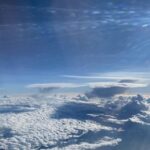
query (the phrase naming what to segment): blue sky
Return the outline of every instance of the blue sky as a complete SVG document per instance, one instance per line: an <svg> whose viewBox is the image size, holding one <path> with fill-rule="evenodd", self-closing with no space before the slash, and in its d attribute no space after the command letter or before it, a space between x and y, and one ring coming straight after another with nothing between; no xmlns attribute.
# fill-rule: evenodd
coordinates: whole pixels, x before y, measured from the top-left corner
<svg viewBox="0 0 150 150"><path fill-rule="evenodd" d="M133 0L129 1L109 0L102 1L94 0L75 1L71 0L53 1L52 0L12 1L6 0L5 2L1 2L0 9L1 14L0 19L0 82L1 88L5 88L11 91L32 83L63 82L85 82L85 80L64 77L63 75L72 75L85 76L94 73L127 72L149 72L150 70L149 63L150 49L150 2L146 1L140 1Z"/></svg>

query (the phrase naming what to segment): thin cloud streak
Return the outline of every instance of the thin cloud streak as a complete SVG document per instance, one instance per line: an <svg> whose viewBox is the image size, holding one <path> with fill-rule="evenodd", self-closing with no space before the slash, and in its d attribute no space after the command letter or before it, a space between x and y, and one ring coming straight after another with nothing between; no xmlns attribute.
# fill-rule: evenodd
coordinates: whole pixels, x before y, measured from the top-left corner
<svg viewBox="0 0 150 150"><path fill-rule="evenodd" d="M123 80L127 80L142 81L149 81L149 75L150 75L149 73L141 72L110 72L106 73L95 73L87 75L82 75L84 76L78 75L62 75L61 77L67 78L82 79L88 79L95 80L99 79L108 80L114 80L118 81Z"/></svg>
<svg viewBox="0 0 150 150"><path fill-rule="evenodd" d="M122 83L108 82L91 82L87 84L88 86L92 88L101 87L107 87L116 86L123 87L134 88L138 88L147 87L148 85L149 84L141 83Z"/></svg>
<svg viewBox="0 0 150 150"><path fill-rule="evenodd" d="M61 77L69 78L82 79L103 79L116 80L129 79L127 78L134 79L139 79L146 80L143 78L129 77L121 77L109 76L111 77L107 76L109 77L105 76L85 76L71 75L64 75Z"/></svg>

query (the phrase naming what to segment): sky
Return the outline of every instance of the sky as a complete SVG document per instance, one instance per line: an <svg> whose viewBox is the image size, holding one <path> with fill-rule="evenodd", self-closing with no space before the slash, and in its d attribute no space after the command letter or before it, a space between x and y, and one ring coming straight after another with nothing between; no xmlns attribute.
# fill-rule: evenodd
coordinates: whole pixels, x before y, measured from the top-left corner
<svg viewBox="0 0 150 150"><path fill-rule="evenodd" d="M77 83L90 82L107 82L114 81L114 75L117 82L121 79L140 78L140 83L144 82L143 78L148 80L150 69L150 49L150 2L147 0L128 0L124 1L116 0L62 0L13 0L15 1L7 0L0 2L0 87L1 91L23 91L23 87L36 83L61 83L59 82L68 83L73 82Z"/></svg>

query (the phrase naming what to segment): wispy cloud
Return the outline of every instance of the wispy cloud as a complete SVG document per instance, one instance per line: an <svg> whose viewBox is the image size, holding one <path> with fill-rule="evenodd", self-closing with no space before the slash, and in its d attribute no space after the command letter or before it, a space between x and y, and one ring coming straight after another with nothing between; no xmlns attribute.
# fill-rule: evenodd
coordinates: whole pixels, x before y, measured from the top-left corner
<svg viewBox="0 0 150 150"><path fill-rule="evenodd" d="M137 80L142 81L149 80L150 73L149 75L149 73L141 72L107 72L105 73L96 73L80 76L82 75L63 75L61 76L67 78L82 79L92 79L90 80L94 79L113 80L121 81L119 80Z"/></svg>
<svg viewBox="0 0 150 150"><path fill-rule="evenodd" d="M88 87L92 88L103 87L105 88L108 87L116 86L121 87L134 88L138 88L145 87L148 85L145 83L126 83L112 82L91 82L87 83Z"/></svg>

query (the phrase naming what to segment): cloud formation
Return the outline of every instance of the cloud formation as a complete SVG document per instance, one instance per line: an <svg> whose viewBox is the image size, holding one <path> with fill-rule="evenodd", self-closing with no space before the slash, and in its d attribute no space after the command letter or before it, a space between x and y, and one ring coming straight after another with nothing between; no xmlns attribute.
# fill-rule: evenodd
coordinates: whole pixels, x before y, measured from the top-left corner
<svg viewBox="0 0 150 150"><path fill-rule="evenodd" d="M137 82L137 80L129 79L123 79L118 82L120 83L133 83Z"/></svg>
<svg viewBox="0 0 150 150"><path fill-rule="evenodd" d="M87 86L91 88L103 87L101 88L105 87L103 88L107 87L111 87L115 86L119 87L134 88L146 87L148 85L144 83L125 83L111 82L91 82L87 83Z"/></svg>
<svg viewBox="0 0 150 150"><path fill-rule="evenodd" d="M113 86L109 87L96 87L92 89L93 90L87 93L86 92L86 96L90 98L95 97L100 97L105 98L112 97L118 94L122 94L126 92L129 88L127 87L116 86Z"/></svg>
<svg viewBox="0 0 150 150"><path fill-rule="evenodd" d="M68 88L77 88L83 86L79 84L69 83L44 83L42 84L31 84L26 87L29 88L38 89L40 93L48 93L54 90Z"/></svg>
<svg viewBox="0 0 150 150"><path fill-rule="evenodd" d="M70 96L64 95L68 98L63 99L61 94L56 96L46 97L42 96L42 98L32 97L26 95L22 96L11 96L7 99L1 98L0 104L2 110L5 104L6 109L10 109L10 106L16 106L20 110L28 108L33 109L32 111L22 111L17 114L15 110L7 112L7 115L0 111L0 149L24 149L22 150L31 149L63 149L67 150L74 149L82 150L93 149L116 149L122 150L127 148L125 143L129 144L129 150L136 150L141 146L141 140L142 142L142 146L145 145L144 150L149 149L150 125L150 120L149 122L150 115L149 110L150 106L149 99L145 99L139 95L135 97L124 97L120 98L110 99L103 101L103 99L96 99L93 101L83 101L79 99L77 100L72 97L70 102ZM133 149L133 141L136 147ZM133 137L131 137L131 133L133 133Z"/></svg>
<svg viewBox="0 0 150 150"><path fill-rule="evenodd" d="M66 78L79 79L98 80L113 81L117 81L117 82L121 81L122 83L126 82L127 83L132 83L138 81L149 81L149 76L150 74L145 72L107 72L105 73L93 73L85 75L62 75L62 77Z"/></svg>
<svg viewBox="0 0 150 150"><path fill-rule="evenodd" d="M86 93L86 96L90 98L95 97L100 97L105 98L112 97L116 95L125 93L128 90L134 88L142 88L147 86L147 84L137 83L123 83L107 82L91 82L93 83L89 83L88 85L92 90L90 92Z"/></svg>
<svg viewBox="0 0 150 150"><path fill-rule="evenodd" d="M89 98L90 97L111 97L115 95L124 93L127 89L134 88L140 88L148 86L146 85L148 84L140 83L132 83L131 81L127 83L127 81L125 79L124 81L117 83L119 82L95 82L77 83L51 83L31 84L26 87L29 88L36 89L41 93L47 93L51 92L55 90L62 89L78 89L82 87L83 88L87 89L88 88L93 90L87 94ZM124 82L126 81L126 83Z"/></svg>

